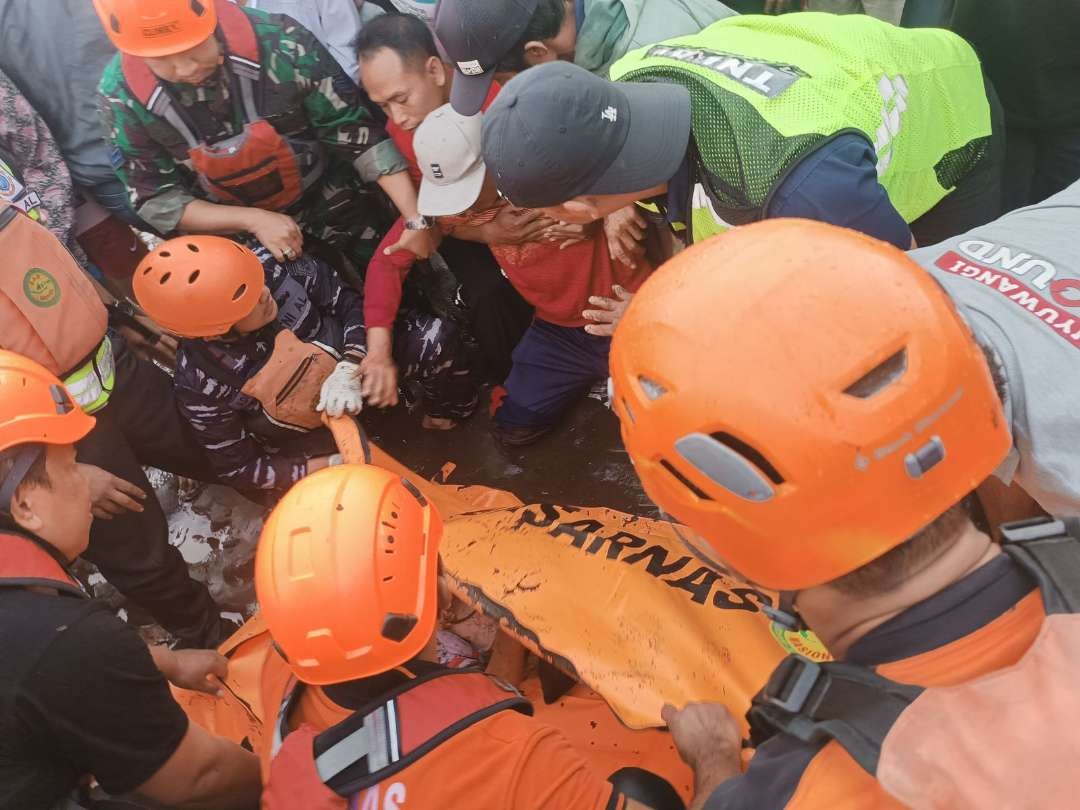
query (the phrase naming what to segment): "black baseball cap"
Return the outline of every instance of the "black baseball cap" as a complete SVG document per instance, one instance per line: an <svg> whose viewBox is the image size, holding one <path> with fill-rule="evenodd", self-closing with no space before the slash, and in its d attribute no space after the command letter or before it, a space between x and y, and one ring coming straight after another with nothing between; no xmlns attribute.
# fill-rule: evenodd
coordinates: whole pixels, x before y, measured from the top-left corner
<svg viewBox="0 0 1080 810"><path fill-rule="evenodd" d="M454 65L456 73L451 89L450 102L455 111L468 117L479 112L489 91L497 65L518 42L537 8L537 0L440 0L436 9L433 28L439 49L446 60Z"/></svg>
<svg viewBox="0 0 1080 810"><path fill-rule="evenodd" d="M518 207L554 206L583 194L619 194L649 189L674 177L685 156L689 140L691 117L690 94L683 86L665 83L625 83L608 81L567 62L551 62L521 72L504 87L484 116L482 151L486 165L502 195Z"/></svg>

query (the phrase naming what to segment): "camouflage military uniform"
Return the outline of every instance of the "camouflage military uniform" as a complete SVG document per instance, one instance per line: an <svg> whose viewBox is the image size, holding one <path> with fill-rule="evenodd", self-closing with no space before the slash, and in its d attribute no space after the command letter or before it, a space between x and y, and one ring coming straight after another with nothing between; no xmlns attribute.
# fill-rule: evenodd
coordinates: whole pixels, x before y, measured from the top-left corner
<svg viewBox="0 0 1080 810"><path fill-rule="evenodd" d="M259 86L259 113L284 137L317 140L323 147L328 161L322 179L285 213L294 217L305 232L343 251L363 268L393 218L389 202L373 183L378 177L407 169L405 161L385 133L380 116L364 101L356 84L344 75L337 62L309 31L287 17L244 8L254 24L264 71ZM153 115L137 100L124 80L119 54L106 68L99 86L106 136L123 157L118 173L130 192L133 209L148 223L164 234L175 230L185 206L195 198L206 198L188 159L188 147L180 133L162 118ZM168 84L172 95L198 125L200 132L212 142L240 133L244 123L237 111L224 70L202 85Z"/></svg>
<svg viewBox="0 0 1080 810"><path fill-rule="evenodd" d="M284 490L306 474L306 459L335 452L327 431L315 431L280 445L249 431L249 422L260 412L260 404L221 377L250 378L261 366L273 348L273 333L265 329L233 341L181 341L174 384L181 414L190 422L223 482L242 489ZM360 293L342 284L326 263L308 253L292 262L279 263L257 242L250 243L266 269L267 284L279 305L278 323L292 330L302 341L316 341L342 355L361 356L367 351ZM417 383L422 391L424 411L431 417L465 419L476 409L477 387L469 356L454 325L429 314L414 310L399 315L394 332L394 354L403 384Z"/></svg>

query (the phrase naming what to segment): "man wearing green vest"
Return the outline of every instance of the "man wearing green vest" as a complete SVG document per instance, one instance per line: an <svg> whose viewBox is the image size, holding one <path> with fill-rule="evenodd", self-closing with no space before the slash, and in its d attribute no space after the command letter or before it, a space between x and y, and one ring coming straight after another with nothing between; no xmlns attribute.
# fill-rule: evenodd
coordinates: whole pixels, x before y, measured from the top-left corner
<svg viewBox="0 0 1080 810"><path fill-rule="evenodd" d="M779 216L816 219L859 230L902 247L936 242L989 221L1000 214L1003 137L1000 109L972 48L952 33L934 29L902 30L868 17L806 13L779 17L750 16L724 19L699 32L632 51L612 66L610 83L572 65L554 62L528 70L509 82L486 114L483 152L501 193L518 207L543 208L554 218L578 223L596 220L633 202L648 203L691 243L736 225ZM603 310L595 320L610 320Z"/></svg>

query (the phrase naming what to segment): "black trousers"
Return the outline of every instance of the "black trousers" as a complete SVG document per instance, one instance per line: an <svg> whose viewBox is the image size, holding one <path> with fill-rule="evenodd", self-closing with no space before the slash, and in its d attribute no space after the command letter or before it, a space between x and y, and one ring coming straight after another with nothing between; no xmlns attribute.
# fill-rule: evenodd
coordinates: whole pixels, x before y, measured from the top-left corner
<svg viewBox="0 0 1080 810"><path fill-rule="evenodd" d="M920 247L936 244L994 220L1004 213L1004 188L1006 153L1006 134L1003 108L991 83L987 78L985 84L990 107L992 132L985 152L971 172L957 183L955 189L924 215L910 224L912 235Z"/></svg>
<svg viewBox="0 0 1080 810"><path fill-rule="evenodd" d="M77 461L97 466L143 489L147 494L141 513L127 511L109 520L93 520L89 547L83 556L97 566L108 581L133 602L149 612L155 620L187 646L217 645L221 629L219 612L206 586L192 579L180 551L169 543L167 519L141 466L150 465L186 477L214 482L215 476L201 448L177 410L171 378L159 368L128 351L121 339L113 338L117 375L108 405L96 414L97 424L90 434L77 444Z"/></svg>
<svg viewBox="0 0 1080 810"><path fill-rule="evenodd" d="M506 279L487 245L446 237L438 248L460 285L460 294L468 313L468 328L478 347L479 371L485 381L502 383L508 375L512 364L512 352L532 321L533 309Z"/></svg>

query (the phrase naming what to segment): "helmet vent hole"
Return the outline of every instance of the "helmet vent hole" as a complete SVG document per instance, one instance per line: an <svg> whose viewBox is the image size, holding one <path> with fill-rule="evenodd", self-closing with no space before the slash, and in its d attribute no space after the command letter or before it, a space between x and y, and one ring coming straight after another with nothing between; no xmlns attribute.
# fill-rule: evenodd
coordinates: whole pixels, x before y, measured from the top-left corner
<svg viewBox="0 0 1080 810"><path fill-rule="evenodd" d="M640 387L645 395L649 400L654 401L658 399L667 393L667 389L660 384L646 377L639 376L638 381Z"/></svg>
<svg viewBox="0 0 1080 810"><path fill-rule="evenodd" d="M846 388L843 393L859 399L867 399L876 395L900 379L907 370L907 354L906 347L897 352L869 371Z"/></svg>
<svg viewBox="0 0 1080 810"><path fill-rule="evenodd" d="M195 253L199 252L198 246L192 243L187 243L186 246L188 250Z"/></svg>
<svg viewBox="0 0 1080 810"><path fill-rule="evenodd" d="M110 26L115 33L120 34L121 30L120 24L118 18L114 15L110 15Z"/></svg>
<svg viewBox="0 0 1080 810"><path fill-rule="evenodd" d="M387 583L393 581L394 577L393 575L389 575L382 578L382 582Z"/></svg>
<svg viewBox="0 0 1080 810"><path fill-rule="evenodd" d="M381 635L388 640L399 642L404 640L418 623L418 617L411 614L387 613L384 617L383 625L381 629Z"/></svg>
<svg viewBox="0 0 1080 810"><path fill-rule="evenodd" d="M162 257L166 258L171 257L171 253L168 251L161 251L159 255Z"/></svg>
<svg viewBox="0 0 1080 810"><path fill-rule="evenodd" d="M191 0L190 6L192 10L196 15L201 17L205 12L205 8L202 3L199 2L199 0Z"/></svg>
<svg viewBox="0 0 1080 810"><path fill-rule="evenodd" d="M232 297L232 300L235 301L239 300L244 294L246 292L247 286L246 284L241 284L237 289Z"/></svg>
<svg viewBox="0 0 1080 810"><path fill-rule="evenodd" d="M724 432L712 433L713 438L745 458L764 473L772 483L778 486L784 483L784 479L778 471L764 456L760 451L732 435Z"/></svg>
<svg viewBox="0 0 1080 810"><path fill-rule="evenodd" d="M152 266L148 266L144 269L143 274L144 276L149 274L152 270Z"/></svg>
<svg viewBox="0 0 1080 810"><path fill-rule="evenodd" d="M164 285L171 277L171 272L165 272L159 280L159 284Z"/></svg>
<svg viewBox="0 0 1080 810"><path fill-rule="evenodd" d="M387 537L387 541L390 545L391 544L395 543L395 538L391 535Z"/></svg>
<svg viewBox="0 0 1080 810"><path fill-rule="evenodd" d="M197 269L189 275L188 282L189 284L193 284L199 277L201 270Z"/></svg>
<svg viewBox="0 0 1080 810"><path fill-rule="evenodd" d="M381 524L382 525L390 529L395 529L396 527L397 526L393 524L386 521L382 521Z"/></svg>
<svg viewBox="0 0 1080 810"><path fill-rule="evenodd" d="M712 498L687 478L676 468L669 462L665 459L661 459L660 464L674 477L697 497L702 500L708 501L712 501Z"/></svg>
<svg viewBox="0 0 1080 810"><path fill-rule="evenodd" d="M344 505L340 503L338 503L335 508L336 508L336 511L344 511Z"/></svg>

